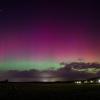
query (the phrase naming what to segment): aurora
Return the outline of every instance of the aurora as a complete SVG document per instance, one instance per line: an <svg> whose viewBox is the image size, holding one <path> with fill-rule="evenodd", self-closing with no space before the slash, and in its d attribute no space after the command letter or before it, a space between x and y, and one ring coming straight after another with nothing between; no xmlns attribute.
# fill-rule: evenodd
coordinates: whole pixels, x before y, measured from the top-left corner
<svg viewBox="0 0 100 100"><path fill-rule="evenodd" d="M43 70L53 68L53 69L57 69L61 67L59 64L62 62L68 62L66 63L78 61L76 60L79 59L83 59L85 63L86 62L100 62L100 33L99 25L100 23L98 17L98 12L96 8L95 7L93 11L91 4L84 4L81 2L76 5L76 4L70 2L70 3L59 2L55 3L55 2L51 3L48 1L43 2L42 4L39 2L31 1L33 2L17 2L19 1L6 2L0 1L0 54L0 70L27 70L34 69Z"/></svg>

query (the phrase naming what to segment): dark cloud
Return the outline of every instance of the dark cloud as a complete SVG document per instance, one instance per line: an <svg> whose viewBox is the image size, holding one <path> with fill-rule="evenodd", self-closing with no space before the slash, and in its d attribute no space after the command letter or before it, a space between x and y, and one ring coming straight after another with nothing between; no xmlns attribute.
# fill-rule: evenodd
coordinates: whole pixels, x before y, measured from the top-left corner
<svg viewBox="0 0 100 100"><path fill-rule="evenodd" d="M94 74L95 73L90 73L86 72L76 71L72 70L72 67L80 69L82 69L87 68L85 69L92 68L96 68L92 66L91 68L91 65L98 65L97 69L98 68L100 68L100 64L94 63L88 64L90 63L69 63L71 64L66 64L64 67L57 70L46 70L42 71L34 70L35 69L27 71L23 71L11 70L4 72L0 72L0 79L1 81L4 80L8 79L8 81L18 81L16 82L25 81L45 81L45 79L48 79L48 81L56 80L57 81L63 81L61 80L66 81L81 79L86 79L94 77L96 77L100 76L100 72L98 72ZM86 66L88 67L85 67Z"/></svg>

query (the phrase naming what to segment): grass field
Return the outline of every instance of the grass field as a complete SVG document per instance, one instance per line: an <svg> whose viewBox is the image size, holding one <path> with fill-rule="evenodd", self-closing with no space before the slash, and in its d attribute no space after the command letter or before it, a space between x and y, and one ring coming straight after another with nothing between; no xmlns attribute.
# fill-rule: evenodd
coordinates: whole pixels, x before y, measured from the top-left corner
<svg viewBox="0 0 100 100"><path fill-rule="evenodd" d="M95 100L100 99L100 85L98 84L89 84L79 85L64 83L0 83L0 99L3 98L19 98L17 99L24 98L36 98L34 99L43 98L41 99L45 98L58 99L56 98L60 99L64 98L79 99L93 99Z"/></svg>

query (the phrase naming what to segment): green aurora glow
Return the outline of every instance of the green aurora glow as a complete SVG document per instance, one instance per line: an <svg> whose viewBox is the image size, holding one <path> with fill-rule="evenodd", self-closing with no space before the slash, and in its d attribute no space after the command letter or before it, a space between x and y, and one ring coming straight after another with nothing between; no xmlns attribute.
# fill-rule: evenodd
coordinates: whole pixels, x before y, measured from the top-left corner
<svg viewBox="0 0 100 100"><path fill-rule="evenodd" d="M3 70L29 70L33 69L42 70L50 69L51 68L56 69L60 67L59 63L57 63L53 61L31 61L25 60L22 60L18 61L9 61L1 62L0 65L0 69Z"/></svg>

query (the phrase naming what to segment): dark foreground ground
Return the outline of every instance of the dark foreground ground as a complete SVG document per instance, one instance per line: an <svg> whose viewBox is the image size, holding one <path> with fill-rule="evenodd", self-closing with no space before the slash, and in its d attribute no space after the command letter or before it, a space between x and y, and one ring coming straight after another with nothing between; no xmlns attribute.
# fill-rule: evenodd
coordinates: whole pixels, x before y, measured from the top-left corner
<svg viewBox="0 0 100 100"><path fill-rule="evenodd" d="M75 100L84 99L84 100L89 99L100 100L100 85L98 84L89 84L79 85L63 83L0 83L0 100L4 99L5 97L6 99L7 100L8 97L9 100L11 99L15 100L16 99L24 99L24 98L29 100L33 99L31 100L42 99L40 100L47 99L45 100L59 99L64 100L65 98L69 98L65 100L69 100L71 99Z"/></svg>

